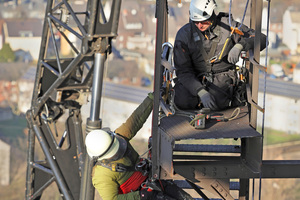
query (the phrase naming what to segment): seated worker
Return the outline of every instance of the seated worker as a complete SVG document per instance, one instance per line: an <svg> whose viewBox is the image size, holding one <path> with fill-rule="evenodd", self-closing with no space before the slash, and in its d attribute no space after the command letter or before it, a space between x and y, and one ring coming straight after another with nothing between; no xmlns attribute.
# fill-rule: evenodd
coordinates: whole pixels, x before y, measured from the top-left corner
<svg viewBox="0 0 300 200"><path fill-rule="evenodd" d="M189 13L190 22L181 27L177 33L174 44L174 63L178 80L174 86L175 94L174 101L176 106L180 109L199 109L203 107L213 110L222 110L232 106L236 106L235 99L237 95L235 94L237 82L236 64L239 60L241 51L247 51L254 48L254 43L255 31L242 24L233 20L229 14L221 12L217 14L215 12L216 4L215 0L192 0L190 4ZM266 47L266 36L260 33L260 51Z"/></svg>
<svg viewBox="0 0 300 200"><path fill-rule="evenodd" d="M148 186L143 183L147 182L148 176L147 171L151 170L149 165L142 168L142 169L136 166L141 166L141 161L145 161L140 158L138 154L129 142L137 133L141 129L151 112L153 107L153 95L151 92L145 99L122 125L116 129L114 133L105 131L102 129L98 130L94 130L87 134L85 141L87 154L97 162L93 168L92 182L103 200L114 200L118 199L135 200L153 200L158 199L171 200L175 199L184 200L194 199L191 197L174 183L169 181L158 181L163 184L158 187L162 187L162 191L143 188ZM149 162L143 162L145 164L151 163L147 160Z"/></svg>

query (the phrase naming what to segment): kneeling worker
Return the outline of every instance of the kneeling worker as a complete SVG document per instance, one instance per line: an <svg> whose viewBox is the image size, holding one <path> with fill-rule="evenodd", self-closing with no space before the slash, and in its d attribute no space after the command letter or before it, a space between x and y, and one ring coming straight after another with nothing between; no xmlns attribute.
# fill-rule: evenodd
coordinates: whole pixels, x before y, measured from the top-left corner
<svg viewBox="0 0 300 200"><path fill-rule="evenodd" d="M88 155L96 161L96 163L93 169L92 180L94 186L97 190L103 200L127 199L134 200L147 200L162 199L166 200L170 199L188 200L193 198L172 182L168 181L160 181L162 190L161 191L157 190L144 189L144 183L146 183L148 178L148 173L146 173L136 167L140 162L141 160L138 154L129 142L142 127L145 122L152 111L153 105L153 94L151 92L145 99L124 123L113 133L109 131L99 130L92 130L86 137L85 143Z"/></svg>

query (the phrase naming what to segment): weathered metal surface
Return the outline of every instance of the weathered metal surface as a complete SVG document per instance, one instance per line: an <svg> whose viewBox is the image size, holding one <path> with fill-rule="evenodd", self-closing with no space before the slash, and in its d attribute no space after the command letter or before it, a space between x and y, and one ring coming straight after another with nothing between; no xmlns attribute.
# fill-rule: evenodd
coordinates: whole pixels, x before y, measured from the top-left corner
<svg viewBox="0 0 300 200"><path fill-rule="evenodd" d="M256 130L249 126L249 118L247 105L242 107L240 107L241 111L238 117L230 121L224 122L213 120L206 120L206 129L196 129L188 123L192 120L188 116L180 115L176 114L168 117L165 117L161 119L159 127L167 134L171 136L176 140L193 139L207 139L230 138L238 138L257 137L261 136ZM222 114L226 117L230 117L234 109L227 109L229 110L218 112L214 112L217 113Z"/></svg>

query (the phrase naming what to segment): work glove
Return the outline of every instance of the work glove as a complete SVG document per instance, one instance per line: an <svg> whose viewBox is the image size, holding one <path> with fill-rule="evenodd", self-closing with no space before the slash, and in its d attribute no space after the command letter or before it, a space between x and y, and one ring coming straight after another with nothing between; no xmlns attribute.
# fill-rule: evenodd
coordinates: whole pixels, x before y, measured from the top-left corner
<svg viewBox="0 0 300 200"><path fill-rule="evenodd" d="M141 190L140 191L141 200L152 200L157 199L158 194L159 195L160 197L162 194L160 196L159 193L162 193L160 192L155 190L147 189L143 189Z"/></svg>
<svg viewBox="0 0 300 200"><path fill-rule="evenodd" d="M153 92L149 92L151 93L148 93L148 97L152 100L154 99L154 95Z"/></svg>
<svg viewBox="0 0 300 200"><path fill-rule="evenodd" d="M140 194L141 200L177 200L167 195L162 192L156 191L157 190L146 189L142 189L141 191L140 189Z"/></svg>
<svg viewBox="0 0 300 200"><path fill-rule="evenodd" d="M140 194L141 200L150 200L154 199L158 192L158 191L153 190L149 189L142 189L141 191L140 189Z"/></svg>
<svg viewBox="0 0 300 200"><path fill-rule="evenodd" d="M204 108L210 108L212 110L217 110L219 109L216 103L214 96L212 95L204 89L203 89L198 92L198 95Z"/></svg>
<svg viewBox="0 0 300 200"><path fill-rule="evenodd" d="M234 64L236 64L239 60L240 54L243 48L243 46L241 44L237 43L237 45L236 43L230 51L229 50L228 57L228 62Z"/></svg>

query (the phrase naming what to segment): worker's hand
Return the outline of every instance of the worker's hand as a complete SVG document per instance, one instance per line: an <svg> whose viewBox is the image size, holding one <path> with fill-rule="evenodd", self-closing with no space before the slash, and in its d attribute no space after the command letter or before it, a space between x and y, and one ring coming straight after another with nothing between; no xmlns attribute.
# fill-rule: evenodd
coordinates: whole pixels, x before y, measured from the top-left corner
<svg viewBox="0 0 300 200"><path fill-rule="evenodd" d="M240 54L243 48L243 46L241 44L237 43L237 45L236 43L230 51L229 50L228 57L228 62L233 63L231 64L236 64L239 60Z"/></svg>
<svg viewBox="0 0 300 200"><path fill-rule="evenodd" d="M212 110L217 110L219 109L217 105L216 106L216 102L214 96L212 95L204 89L203 89L198 92L198 97L199 95L202 104L204 108L210 108Z"/></svg>
<svg viewBox="0 0 300 200"><path fill-rule="evenodd" d="M152 100L154 99L154 95L153 92L149 92L151 93L148 93L148 97Z"/></svg>
<svg viewBox="0 0 300 200"><path fill-rule="evenodd" d="M163 193L164 192L155 191L157 190L142 189L141 191L140 189L140 194L141 200L177 200L173 198L168 195Z"/></svg>
<svg viewBox="0 0 300 200"><path fill-rule="evenodd" d="M140 194L141 200L150 200L155 199L156 195L157 197L158 191L147 189L142 189L141 191L140 189Z"/></svg>

